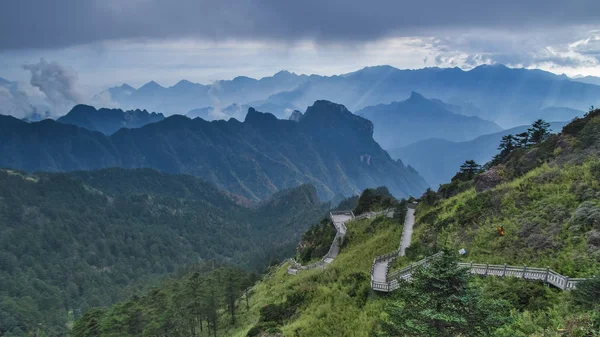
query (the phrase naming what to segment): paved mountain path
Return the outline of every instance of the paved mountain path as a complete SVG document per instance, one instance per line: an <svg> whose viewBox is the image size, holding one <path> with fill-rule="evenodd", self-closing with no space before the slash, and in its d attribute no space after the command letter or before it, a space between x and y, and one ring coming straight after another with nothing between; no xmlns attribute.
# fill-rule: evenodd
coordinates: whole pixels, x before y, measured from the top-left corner
<svg viewBox="0 0 600 337"><path fill-rule="evenodd" d="M292 260L292 264L288 269L288 273L294 275L303 270L308 270L316 268L323 269L332 262L338 255L345 236L347 231L346 223L356 219L370 218L384 214L389 217L393 216L393 210L387 210L376 212L367 212L357 217L355 217L352 211L340 211L330 212L330 218L333 223L336 230L336 235L327 254L319 261L306 266L301 265L294 260Z"/></svg>
<svg viewBox="0 0 600 337"><path fill-rule="evenodd" d="M399 250L399 256L404 256L406 249L410 246L412 237L413 230L415 219L415 209L409 207L405 218L404 227L401 239L401 242Z"/></svg>
<svg viewBox="0 0 600 337"><path fill-rule="evenodd" d="M383 283L387 283L387 276L391 262L398 256L404 256L406 248L410 246L415 217L415 209L412 205L408 207L404 222L404 226L401 238L401 242L398 251L383 257L381 260L376 258L372 270L372 282Z"/></svg>

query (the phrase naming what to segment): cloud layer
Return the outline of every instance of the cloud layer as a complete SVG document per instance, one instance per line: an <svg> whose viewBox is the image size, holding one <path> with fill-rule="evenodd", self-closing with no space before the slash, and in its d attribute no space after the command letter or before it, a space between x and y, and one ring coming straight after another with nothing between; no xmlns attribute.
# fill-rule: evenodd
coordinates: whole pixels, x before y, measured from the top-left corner
<svg viewBox="0 0 600 337"><path fill-rule="evenodd" d="M387 0L358 1L354 0L316 0L294 1L260 0L181 0L173 1L151 0L64 0L50 1L28 0L8 0L0 3L0 31L12 33L0 34L0 49L55 48L115 39L161 39L194 38L210 40L260 40L291 42L306 39L327 43L361 42L395 36L431 36L442 31L452 30L487 29L510 31L564 27L578 25L597 24L600 1L594 0L551 1L545 0L464 0L458 1L436 0L409 1Z"/></svg>
<svg viewBox="0 0 600 337"><path fill-rule="evenodd" d="M22 67L26 70L30 71L31 75L30 84L34 87L39 89L47 98L50 104L55 107L68 107L81 102L83 99L76 87L78 77L76 72L68 68L62 66L56 62L48 62L42 58L38 63L25 65Z"/></svg>

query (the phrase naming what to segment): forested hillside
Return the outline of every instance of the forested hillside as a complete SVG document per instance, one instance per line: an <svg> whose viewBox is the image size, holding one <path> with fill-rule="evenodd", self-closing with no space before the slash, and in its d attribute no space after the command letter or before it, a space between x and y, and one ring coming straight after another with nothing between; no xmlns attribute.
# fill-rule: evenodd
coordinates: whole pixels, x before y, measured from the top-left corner
<svg viewBox="0 0 600 337"><path fill-rule="evenodd" d="M29 174L12 170L0 170L0 290L0 335L24 336L38 330L51 336L61 336L66 333L68 320L79 316L91 307L105 306L125 298L139 287L155 282L161 277L203 261L234 264L250 270L260 271L269 261L293 254L295 245L300 236L308 227L326 214L327 206L319 201L314 187L307 185L284 191L251 208L245 207L213 186L193 176L163 174L149 169L128 170L107 169L98 171Z"/></svg>

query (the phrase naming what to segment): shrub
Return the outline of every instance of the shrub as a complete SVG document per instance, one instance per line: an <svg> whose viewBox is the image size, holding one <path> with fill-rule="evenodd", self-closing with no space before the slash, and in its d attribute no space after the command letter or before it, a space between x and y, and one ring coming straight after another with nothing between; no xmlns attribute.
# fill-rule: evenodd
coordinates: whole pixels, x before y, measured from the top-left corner
<svg viewBox="0 0 600 337"><path fill-rule="evenodd" d="M260 334L264 332L271 333L281 333L281 331L278 326L277 323L273 322L260 322L251 328L248 332L246 336L249 337L255 337L260 336Z"/></svg>
<svg viewBox="0 0 600 337"><path fill-rule="evenodd" d="M597 144L600 140L600 118L589 121L581 131L580 138L580 142L581 146L585 148Z"/></svg>
<svg viewBox="0 0 600 337"><path fill-rule="evenodd" d="M282 323L285 319L289 317L289 311L284 302L281 304L269 304L265 306L260 309L260 322L271 322Z"/></svg>
<svg viewBox="0 0 600 337"><path fill-rule="evenodd" d="M575 210L569 221L571 231L588 231L592 229L600 230L600 208L590 201L582 202L579 207Z"/></svg>
<svg viewBox="0 0 600 337"><path fill-rule="evenodd" d="M573 297L572 297L574 304L587 310L600 310L600 276L597 276L578 283L577 287L573 292Z"/></svg>

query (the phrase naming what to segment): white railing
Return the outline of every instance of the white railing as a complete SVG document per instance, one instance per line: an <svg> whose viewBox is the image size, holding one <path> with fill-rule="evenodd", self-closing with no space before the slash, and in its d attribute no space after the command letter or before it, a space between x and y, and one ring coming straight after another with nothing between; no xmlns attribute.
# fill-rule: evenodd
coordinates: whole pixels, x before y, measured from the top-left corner
<svg viewBox="0 0 600 337"><path fill-rule="evenodd" d="M562 275L548 268L536 268L525 266L517 266L467 263L458 263L458 266L466 268L472 274L485 276L512 277L521 278L527 280L541 281L563 290L570 290L575 288L577 284L586 278L571 278ZM371 282L371 288L376 291L387 292L391 292L399 287L399 280L403 280L410 281L415 268L426 267L432 259L437 257L443 253L438 253L401 269L388 274L387 273L386 282Z"/></svg>
<svg viewBox="0 0 600 337"><path fill-rule="evenodd" d="M393 211L393 209L388 209L384 210L375 212L366 212L359 215L353 218L353 220L368 219L379 216L385 214L387 214Z"/></svg>
<svg viewBox="0 0 600 337"><path fill-rule="evenodd" d="M387 281L390 267L392 262L401 254L400 247L398 249L392 252L387 254L381 255L375 257L372 265L371 274L371 282L373 288L373 285L382 289L387 289L387 283L379 282L374 280L374 276L375 268L376 264L381 263L387 263L386 268L386 281ZM406 226L404 226L401 236L400 242L403 242L404 237L407 231ZM414 204L410 204L406 206L413 208L416 206ZM384 213L390 212L389 210L385 210ZM382 291L387 291L389 290L380 290ZM381 289L374 289L375 290L379 290ZM406 224L406 218L405 221Z"/></svg>

